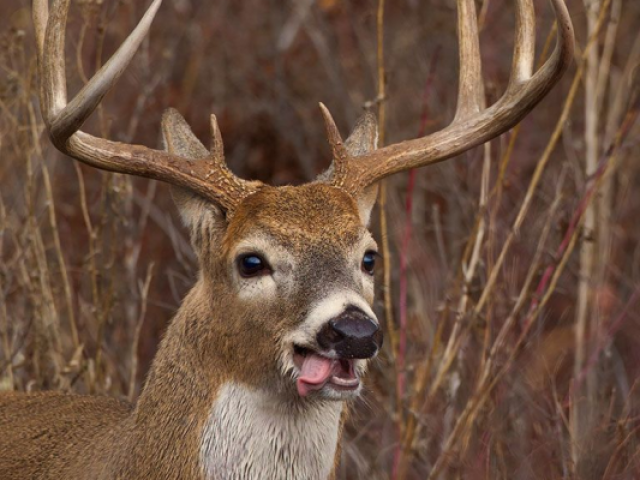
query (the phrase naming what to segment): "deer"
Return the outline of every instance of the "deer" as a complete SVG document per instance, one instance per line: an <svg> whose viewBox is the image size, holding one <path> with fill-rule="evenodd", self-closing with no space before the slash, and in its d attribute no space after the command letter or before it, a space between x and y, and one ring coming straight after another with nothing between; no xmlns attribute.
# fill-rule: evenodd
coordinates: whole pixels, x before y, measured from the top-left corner
<svg viewBox="0 0 640 480"><path fill-rule="evenodd" d="M211 146L207 149L176 110L168 110L161 119L163 149L116 142L81 131L83 125L132 60L162 2L153 0L141 20L113 56L70 101L67 97L64 50L68 0L32 0L37 47L40 107L49 139L60 152L95 168L168 182L200 265L197 280L173 318L159 347L137 402L130 404L115 398L54 392L0 394L0 479L17 479L187 479L334 479L344 422L352 402L360 395L367 366L382 348L382 330L373 308L377 245L368 227L380 180L396 173L444 161L486 142L515 126L548 94L571 62L574 47L573 28L564 0L550 0L557 20L556 46L543 65L534 72L535 18L532 0L515 0L516 34L510 80L502 97L493 106L485 107L475 0L458 0L459 88L455 117L449 126L423 137L377 148L377 118L366 111L344 141L328 109L320 104L332 156L330 167L311 183L277 187L236 177L226 165L221 134L215 115L210 116Z"/></svg>

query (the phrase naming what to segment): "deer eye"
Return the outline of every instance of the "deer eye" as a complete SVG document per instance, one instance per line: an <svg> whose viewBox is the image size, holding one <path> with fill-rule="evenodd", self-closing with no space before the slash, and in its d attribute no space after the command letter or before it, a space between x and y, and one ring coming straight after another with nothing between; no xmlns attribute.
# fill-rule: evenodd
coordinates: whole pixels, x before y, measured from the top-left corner
<svg viewBox="0 0 640 480"><path fill-rule="evenodd" d="M239 271L242 277L253 277L270 273L270 269L268 263L259 255L255 253L250 253L239 256L237 262Z"/></svg>
<svg viewBox="0 0 640 480"><path fill-rule="evenodd" d="M362 267L365 272L371 275L373 275L375 267L377 252L373 251L367 251L364 255L362 262Z"/></svg>

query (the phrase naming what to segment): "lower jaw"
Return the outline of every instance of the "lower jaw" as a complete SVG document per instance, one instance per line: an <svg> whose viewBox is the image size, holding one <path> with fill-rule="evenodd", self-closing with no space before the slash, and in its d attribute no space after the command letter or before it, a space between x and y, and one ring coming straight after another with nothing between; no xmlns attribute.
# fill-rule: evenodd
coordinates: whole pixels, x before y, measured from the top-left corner
<svg viewBox="0 0 640 480"><path fill-rule="evenodd" d="M359 396L361 390L361 386L360 382L356 387L345 387L329 383L317 390L309 394L308 398L312 398L314 397L327 400L340 401L344 401L354 399Z"/></svg>

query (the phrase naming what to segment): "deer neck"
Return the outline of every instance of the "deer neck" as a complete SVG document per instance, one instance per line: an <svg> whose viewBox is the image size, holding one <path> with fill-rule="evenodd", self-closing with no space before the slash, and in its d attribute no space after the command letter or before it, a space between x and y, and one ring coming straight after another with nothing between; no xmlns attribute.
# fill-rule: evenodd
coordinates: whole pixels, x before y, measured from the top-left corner
<svg viewBox="0 0 640 480"><path fill-rule="evenodd" d="M172 470L182 463L182 471L192 472L193 478L218 479L286 478L327 479L333 469L341 428L342 402L322 400L302 400L279 388L270 389L254 383L250 374L236 367L243 351L240 332L230 335L226 323L224 335L205 335L196 328L204 322L225 321L215 317L215 304L203 309L200 281L183 303L171 325L157 354L134 414L136 425L144 426L135 439L157 466L166 460ZM159 452L167 452L172 458L160 458ZM202 355L203 344L208 344L207 355Z"/></svg>
<svg viewBox="0 0 640 480"><path fill-rule="evenodd" d="M254 478L326 480L332 473L340 431L342 404L337 402L323 401L302 403L298 401L282 402L267 391L255 390L247 386L230 382L223 386L209 413L202 437L200 456L206 479L250 479Z"/></svg>

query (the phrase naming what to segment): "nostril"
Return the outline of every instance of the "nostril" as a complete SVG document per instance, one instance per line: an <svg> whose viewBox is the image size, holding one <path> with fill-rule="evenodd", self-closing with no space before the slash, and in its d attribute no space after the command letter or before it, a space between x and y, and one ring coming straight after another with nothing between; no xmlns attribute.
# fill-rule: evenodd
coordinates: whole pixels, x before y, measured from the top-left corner
<svg viewBox="0 0 640 480"><path fill-rule="evenodd" d="M339 316L326 323L317 334L317 342L323 349L333 350L340 356L344 358L370 358L376 354L382 344L382 332L376 323L363 312L356 308L348 308Z"/></svg>
<svg viewBox="0 0 640 480"><path fill-rule="evenodd" d="M343 338L362 339L372 338L378 330L377 325L368 319L346 319L335 323L333 327L338 334Z"/></svg>
<svg viewBox="0 0 640 480"><path fill-rule="evenodd" d="M340 330L336 326L336 322L332 320L324 325L320 331L317 336L317 340L321 347L327 349L331 349L337 343L344 339L344 336Z"/></svg>

